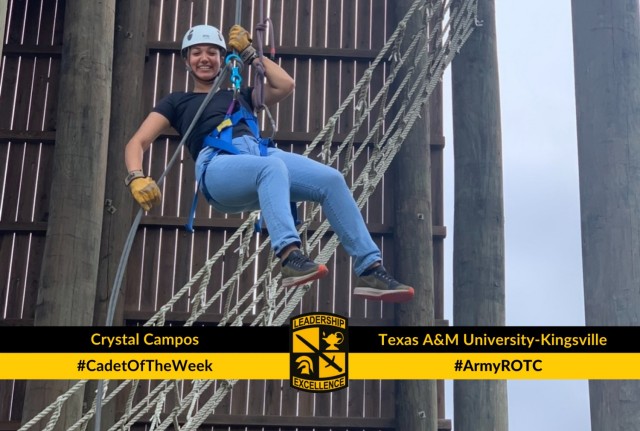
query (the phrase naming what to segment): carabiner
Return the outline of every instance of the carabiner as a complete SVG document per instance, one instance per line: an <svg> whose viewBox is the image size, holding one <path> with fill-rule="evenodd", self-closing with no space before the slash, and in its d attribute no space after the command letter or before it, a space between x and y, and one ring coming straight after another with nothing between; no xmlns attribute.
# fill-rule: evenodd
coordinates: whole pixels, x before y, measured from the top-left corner
<svg viewBox="0 0 640 431"><path fill-rule="evenodd" d="M225 59L225 63L228 64L232 61L234 62L232 67L232 71L230 79L233 87L237 92L241 87L242 81L242 77L240 73L240 70L242 66L242 61L241 57L234 53L230 53ZM241 66L238 66L238 62Z"/></svg>

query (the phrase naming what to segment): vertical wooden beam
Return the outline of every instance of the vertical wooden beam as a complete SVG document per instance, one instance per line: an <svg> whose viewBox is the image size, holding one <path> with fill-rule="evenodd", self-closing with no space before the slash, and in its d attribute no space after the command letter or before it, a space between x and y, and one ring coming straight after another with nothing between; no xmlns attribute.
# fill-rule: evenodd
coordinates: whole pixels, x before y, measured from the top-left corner
<svg viewBox="0 0 640 431"><path fill-rule="evenodd" d="M505 324L505 290L504 233L501 133L498 64L497 55L494 0L479 0L478 15L481 25L474 30L452 63L452 92L455 178L454 195L453 296L454 325L459 326L501 326ZM456 380L454 384L454 422L456 431L504 431L508 430L507 409L507 381L468 381Z"/></svg>
<svg viewBox="0 0 640 431"><path fill-rule="evenodd" d="M124 0L116 0L113 72L112 104L107 161L107 173L105 197L110 206L105 206L102 235L98 283L94 324L103 326L106 322L108 304L111 297L116 273L127 235L133 219L132 215L138 208L123 181L127 173L124 163L124 146L143 120L143 86L149 14L149 0L132 1ZM123 325L121 300L112 321L114 325ZM120 289L118 297L122 298L124 289Z"/></svg>
<svg viewBox="0 0 640 431"><path fill-rule="evenodd" d="M415 123L392 164L395 171L394 196L394 213L395 217L394 230L395 276L403 282L414 286L416 293L414 299L409 303L396 306L396 323L400 326L430 326L434 324L433 246L432 240L431 173L428 104L424 104L422 118ZM423 380L405 380L396 382L396 430L437 431L437 405L436 382ZM406 35L415 35L427 30L418 12L407 24ZM395 7L398 20L403 18L413 2L408 0L399 0ZM427 67L426 55L416 67L418 69ZM420 49L427 50L428 46L424 44Z"/></svg>
<svg viewBox="0 0 640 431"><path fill-rule="evenodd" d="M143 87L147 42L147 32L149 17L149 0L116 0L113 64L113 83L111 95L112 100L105 194L105 211L103 217L101 244L94 317L94 325L105 325L109 320L114 325L124 325L123 314L124 282L116 285L115 281L118 271L123 273L122 280L126 280L124 268L120 268L120 261L133 219L132 214L139 209L122 181L127 173L124 163L124 146L143 120ZM116 419L117 410L123 411L124 407L112 401L101 408L100 417L101 429L105 430L111 427ZM96 382L88 382L85 403L90 406L95 397ZM113 295L116 306L112 311L112 315L107 316Z"/></svg>
<svg viewBox="0 0 640 431"><path fill-rule="evenodd" d="M572 11L574 62L582 242L583 275L586 325L640 325L640 295L638 289L640 277L640 167L640 19L637 0L606 1L602 0L572 0ZM590 381L591 426L593 431L640 431L640 381L627 380L623 381Z"/></svg>
<svg viewBox="0 0 640 431"><path fill-rule="evenodd" d="M442 80L435 87L429 99L429 132L431 179L432 226L444 226L444 149L445 141L444 132L443 87ZM444 236L433 236L433 267L434 299L434 317L435 321L444 320ZM430 18L429 27L429 33L437 29L437 33L434 37L429 48L432 53L442 48L442 42L437 43L438 35L442 33L443 14L442 12ZM443 380L438 380L437 387L438 418L445 418L445 385Z"/></svg>
<svg viewBox="0 0 640 431"><path fill-rule="evenodd" d="M112 59L115 0L88 2L84 0L66 0L64 30L54 156L49 217L35 316L35 325L48 326L79 325L92 325L97 281L101 229L104 207L104 192L111 98ZM74 382L53 380L49 381L28 381L22 421L28 421L68 389ZM82 393L77 393L66 402L55 429L67 429L80 417L82 410Z"/></svg>

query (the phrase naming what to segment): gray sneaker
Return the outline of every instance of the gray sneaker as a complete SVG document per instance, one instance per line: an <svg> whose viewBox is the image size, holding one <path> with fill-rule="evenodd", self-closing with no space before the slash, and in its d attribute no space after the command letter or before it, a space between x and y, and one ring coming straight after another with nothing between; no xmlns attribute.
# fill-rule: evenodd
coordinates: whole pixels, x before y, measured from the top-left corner
<svg viewBox="0 0 640 431"><path fill-rule="evenodd" d="M328 268L324 265L318 264L305 255L299 250L293 250L282 263L281 273L283 278L282 285L284 287L294 286L307 283L325 276L328 274Z"/></svg>
<svg viewBox="0 0 640 431"><path fill-rule="evenodd" d="M380 265L369 272L362 275L358 278L356 287L353 292L354 295L365 299L381 301L393 303L401 303L410 301L414 295L414 289L397 281L387 273L384 267Z"/></svg>

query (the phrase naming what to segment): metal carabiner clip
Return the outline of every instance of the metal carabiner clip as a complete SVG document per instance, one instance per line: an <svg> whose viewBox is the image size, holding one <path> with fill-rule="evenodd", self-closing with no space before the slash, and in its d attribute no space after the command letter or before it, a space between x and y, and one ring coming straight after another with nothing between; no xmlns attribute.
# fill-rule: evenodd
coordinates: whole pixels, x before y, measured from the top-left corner
<svg viewBox="0 0 640 431"><path fill-rule="evenodd" d="M228 63L233 62L231 75L230 79L233 87L236 92L240 90L242 82L242 77L240 71L243 65L241 57L235 53L230 53L225 59L225 64L230 64ZM239 62L240 66L237 66Z"/></svg>

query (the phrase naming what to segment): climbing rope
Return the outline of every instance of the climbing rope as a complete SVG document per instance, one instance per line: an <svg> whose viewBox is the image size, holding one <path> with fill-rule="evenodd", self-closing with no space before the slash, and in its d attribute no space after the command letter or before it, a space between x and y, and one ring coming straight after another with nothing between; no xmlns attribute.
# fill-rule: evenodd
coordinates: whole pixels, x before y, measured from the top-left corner
<svg viewBox="0 0 640 431"><path fill-rule="evenodd" d="M308 157L320 144L322 161L330 165L342 156L346 162L342 170L345 175L352 170L356 160L367 150L371 151L363 169L350 187L358 206L362 208L384 175L415 122L420 118L426 102L440 80L445 69L473 30L475 24L477 0L460 1L454 9L448 1L416 0L364 74L304 153ZM128 387L129 391L126 413L109 430L127 430L146 415L154 431L173 429L184 431L196 431L232 389L238 380L194 381L185 395L180 395L176 381L162 380L134 406L133 400L138 390L135 379L121 382L111 393L106 393L106 384L96 392L96 402L71 429L83 430L92 418L98 419L100 405L109 402ZM146 322L143 326L159 326L164 324L167 314L176 302L190 294L192 307L185 326L191 326L217 301L237 283L239 277L269 245L269 238L264 238L251 255L247 256L247 239L252 235L257 215L254 211L183 287ZM251 326L284 324L312 284L285 289L279 284L280 274L272 274L277 261L271 252L266 267L246 293L233 304L227 300L221 325L242 325L251 313ZM325 219L308 239L306 230L322 208L315 206L298 228L308 250L320 249L315 261L326 264L340 242L335 234L324 241L330 226ZM241 255L236 270L212 296L206 298L212 267L225 253L233 251ZM51 415L46 429L51 429L57 421L61 407L70 396L84 387L87 381L80 381L37 416L21 427L19 431L31 429L40 420ZM357 114L352 128L332 154L330 143L341 115L351 106ZM370 84L374 71L386 61L390 61L391 68L382 87L374 97L370 94ZM424 28L413 35L405 35L406 23L417 13L422 13ZM364 141L358 146L354 145L355 135L368 119L372 122ZM449 19L439 28L427 29L426 23L434 16L445 16ZM176 392L176 405L164 414L166 396L172 391ZM216 392L205 401L200 399L203 393L213 386ZM177 418L186 413L186 420L181 426ZM438 47L428 53L426 46ZM266 304L257 312L253 312L261 304ZM391 87L395 92L390 96Z"/></svg>

